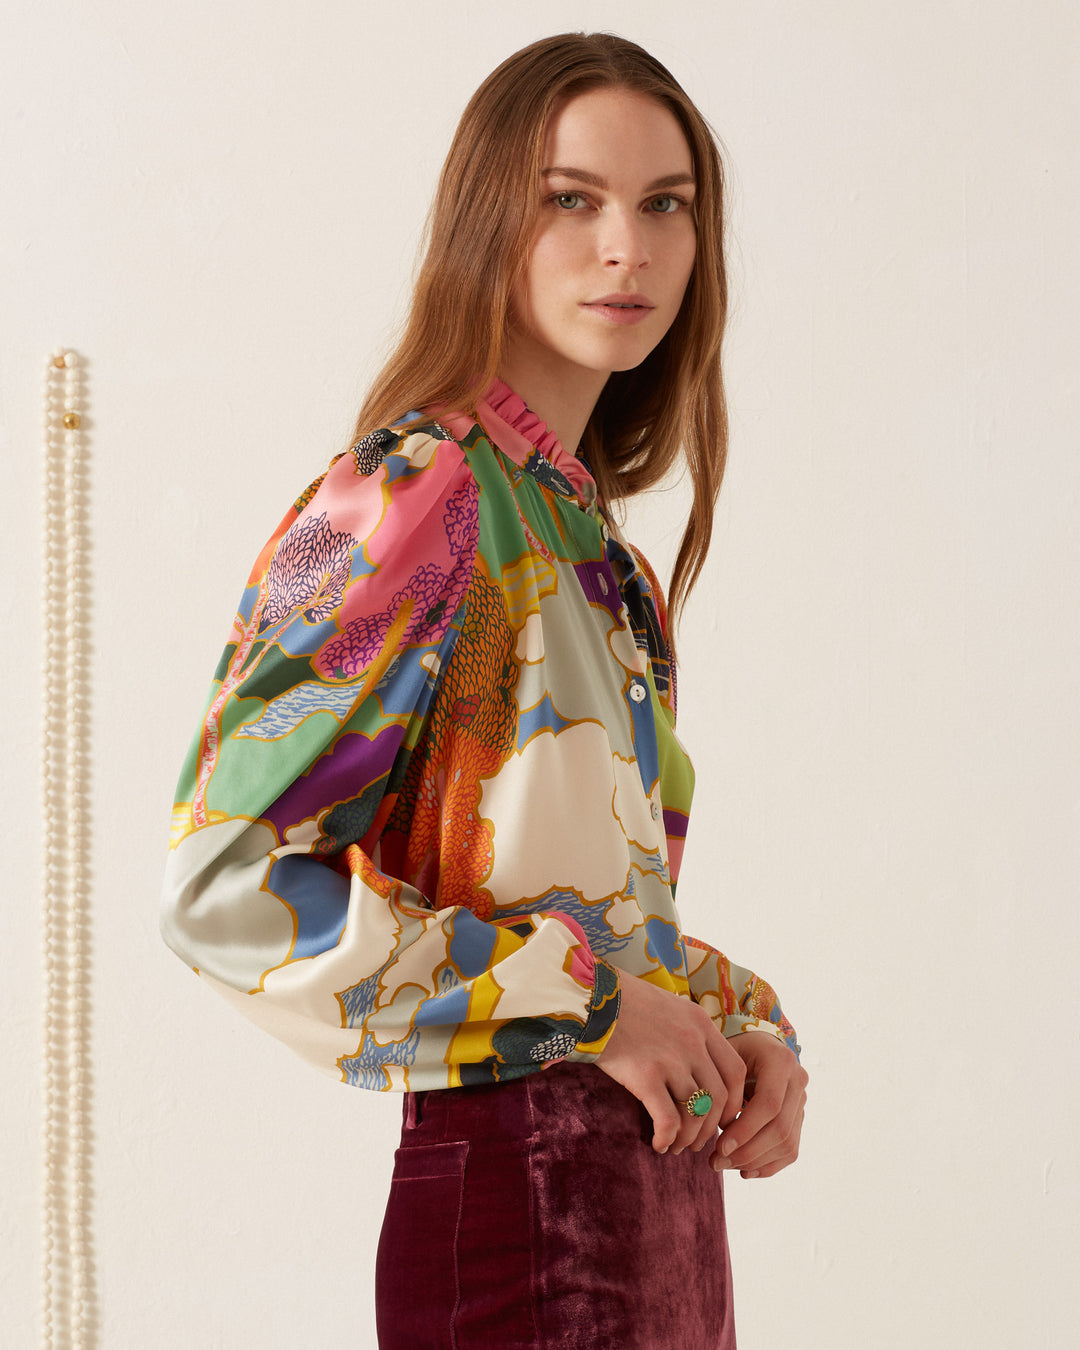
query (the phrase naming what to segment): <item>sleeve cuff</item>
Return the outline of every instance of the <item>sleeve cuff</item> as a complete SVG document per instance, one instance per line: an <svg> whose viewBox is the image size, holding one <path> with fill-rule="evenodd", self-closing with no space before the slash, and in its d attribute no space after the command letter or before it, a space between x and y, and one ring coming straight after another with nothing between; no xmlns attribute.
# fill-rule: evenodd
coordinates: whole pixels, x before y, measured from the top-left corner
<svg viewBox="0 0 1080 1350"><path fill-rule="evenodd" d="M593 1062L604 1049L615 1027L621 1002L621 992L618 973L616 969L598 957L595 961L595 982L587 1012L586 1023L576 1048L565 1058L572 1062Z"/></svg>
<svg viewBox="0 0 1080 1350"><path fill-rule="evenodd" d="M722 1017L721 1033L729 1039L747 1032L755 1031L769 1035L791 1049L798 1059L801 1054L801 1046L797 1043L793 1028L789 1028L789 1034L785 1034L784 1028L766 1019L744 1014L734 1013Z"/></svg>

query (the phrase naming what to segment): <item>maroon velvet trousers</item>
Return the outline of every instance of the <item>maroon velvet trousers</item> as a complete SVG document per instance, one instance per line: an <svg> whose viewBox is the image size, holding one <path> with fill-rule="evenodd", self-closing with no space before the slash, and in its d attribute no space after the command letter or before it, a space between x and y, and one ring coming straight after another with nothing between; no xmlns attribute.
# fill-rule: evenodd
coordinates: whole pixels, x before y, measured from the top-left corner
<svg viewBox="0 0 1080 1350"><path fill-rule="evenodd" d="M708 1167L709 1150L660 1156L651 1149L652 1124L637 1099L592 1065L560 1065L509 1083L406 1095L403 1133L379 1246L376 1280L378 1336L383 1350L735 1350L735 1337L721 1176Z"/></svg>

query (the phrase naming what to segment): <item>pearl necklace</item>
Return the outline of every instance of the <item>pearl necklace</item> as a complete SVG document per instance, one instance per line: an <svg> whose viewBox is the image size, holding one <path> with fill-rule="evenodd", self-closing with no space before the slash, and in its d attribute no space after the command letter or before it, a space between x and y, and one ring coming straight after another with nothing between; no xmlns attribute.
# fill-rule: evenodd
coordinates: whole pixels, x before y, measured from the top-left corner
<svg viewBox="0 0 1080 1350"><path fill-rule="evenodd" d="M90 825L89 686L87 480L80 368L76 352L58 349L48 361L44 383L42 764L44 1025L43 1030L43 1149L44 1159L42 1343L46 1350L91 1350L97 1327L90 1220L90 1099L89 882L87 860Z"/></svg>

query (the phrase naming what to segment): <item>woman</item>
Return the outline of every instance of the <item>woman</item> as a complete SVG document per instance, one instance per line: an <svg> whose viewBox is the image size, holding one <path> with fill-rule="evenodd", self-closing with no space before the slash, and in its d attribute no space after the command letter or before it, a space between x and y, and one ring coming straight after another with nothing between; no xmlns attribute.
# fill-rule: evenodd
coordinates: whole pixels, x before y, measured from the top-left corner
<svg viewBox="0 0 1080 1350"><path fill-rule="evenodd" d="M673 597L682 602L704 561L727 439L719 356L726 308L720 159L705 123L668 72L637 46L609 35L566 35L540 41L506 60L466 108L438 185L426 257L403 338L359 414L356 443L294 505L254 566L181 787L166 890L165 939L233 1004L343 1082L405 1093L405 1122L378 1259L380 1346L733 1346L734 1338L720 1173L770 1176L795 1158L806 1092L792 1031L767 983L681 931L673 900L692 787L691 766L674 734L675 694L663 598L647 564L621 540L609 503L655 483L685 453L695 500L675 569Z"/></svg>

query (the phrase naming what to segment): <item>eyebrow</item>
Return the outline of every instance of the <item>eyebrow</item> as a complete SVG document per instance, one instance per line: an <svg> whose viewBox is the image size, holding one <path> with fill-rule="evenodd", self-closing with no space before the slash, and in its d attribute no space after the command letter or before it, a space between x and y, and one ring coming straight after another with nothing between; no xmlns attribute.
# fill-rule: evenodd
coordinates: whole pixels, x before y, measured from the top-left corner
<svg viewBox="0 0 1080 1350"><path fill-rule="evenodd" d="M606 191L609 185L600 175L579 168L556 166L542 170L542 177L561 176ZM677 172L660 177L646 186L645 192L653 192L686 185L695 185L695 180L691 173Z"/></svg>

